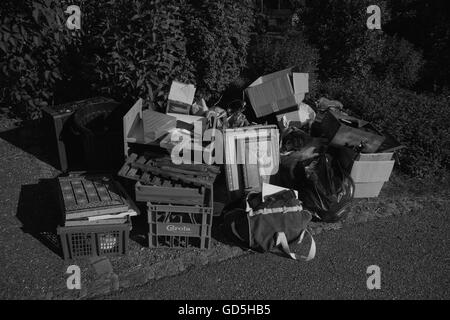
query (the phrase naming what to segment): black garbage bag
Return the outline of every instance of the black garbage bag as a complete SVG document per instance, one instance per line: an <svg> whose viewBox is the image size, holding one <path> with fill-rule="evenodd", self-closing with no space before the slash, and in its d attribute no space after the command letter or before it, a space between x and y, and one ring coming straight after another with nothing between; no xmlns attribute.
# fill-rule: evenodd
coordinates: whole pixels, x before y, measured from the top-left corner
<svg viewBox="0 0 450 320"><path fill-rule="evenodd" d="M350 176L345 173L340 166L339 162L335 160L328 154L321 154L317 160L305 168L307 178L299 190L299 198L303 203L304 206L318 215L323 222L337 222L343 219L347 216L349 206L353 198L355 186L353 181Z"/></svg>
<svg viewBox="0 0 450 320"><path fill-rule="evenodd" d="M292 156L282 157L281 160L280 172L283 176L282 185L286 187L293 188L299 192L298 196L305 208L316 214L319 221L328 222L337 222L343 219L347 216L349 207L354 195L354 183L350 176L343 170L337 160L327 153L322 153L315 158L304 161L297 161L292 157L296 155L293 152Z"/></svg>

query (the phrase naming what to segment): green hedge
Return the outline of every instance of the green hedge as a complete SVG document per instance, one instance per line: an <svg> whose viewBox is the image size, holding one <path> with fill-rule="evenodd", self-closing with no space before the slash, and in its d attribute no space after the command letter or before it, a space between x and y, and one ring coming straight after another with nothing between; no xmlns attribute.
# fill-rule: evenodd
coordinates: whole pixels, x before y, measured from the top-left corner
<svg viewBox="0 0 450 320"><path fill-rule="evenodd" d="M0 15L0 104L12 107L15 112L38 118L40 107L47 104L64 102L69 99L83 98L87 95L104 94L120 100L132 101L139 97L152 98L157 105L164 106L172 79L196 84L199 92L206 98L218 97L231 83L237 79L245 66L251 26L253 22L253 1L247 0L238 2L230 0L221 1L201 0L133 0L95 0L3 0ZM81 6L81 31L71 32L64 26L68 16L63 12L71 4ZM79 91L69 94L75 88Z"/></svg>
<svg viewBox="0 0 450 320"><path fill-rule="evenodd" d="M250 30L254 23L253 12L253 1L249 0L236 1L232 0L201 0L190 0L184 10L185 14L188 56L193 63L196 71L195 75L199 92L207 98L217 99L229 85L238 80L243 69L246 65L247 51L250 41Z"/></svg>
<svg viewBox="0 0 450 320"><path fill-rule="evenodd" d="M334 80L322 85L321 94L327 97L340 100L344 106L360 117L373 123L383 129L387 130L403 144L408 147L399 154L401 168L407 173L421 177L439 174L450 168L450 111L449 106L450 98L443 96L429 96L415 93L411 91L394 87L385 82L375 81L345 80Z"/></svg>
<svg viewBox="0 0 450 320"><path fill-rule="evenodd" d="M0 14L0 103L6 106L13 106L17 114L26 115L32 118L40 117L40 108L53 101L55 84L66 76L63 69L62 62L68 47L76 44L79 38L70 36L69 32L65 25L66 17L63 12L64 8L61 1L53 0L40 1L22 0L15 1L9 0L3 0Z"/></svg>
<svg viewBox="0 0 450 320"><path fill-rule="evenodd" d="M305 37L300 33L288 35L281 37L259 36L255 38L250 51L248 59L248 72L250 78L255 79L259 76L294 66L298 66L301 72L305 72L310 74L310 88L313 92L316 87L319 56L318 50L311 46Z"/></svg>
<svg viewBox="0 0 450 320"><path fill-rule="evenodd" d="M167 96L168 88L173 79L192 82L194 69L186 53L186 38L182 27L183 23L183 13L181 9L185 2L181 0L170 0L164 5L159 1L139 1L117 0L104 3L102 6L91 3L88 8L88 16L96 20L85 19L89 25L82 28L89 28L90 33L84 36L84 48L94 55L86 56L86 61L92 62L92 70L96 76L93 80L93 85L99 90L120 100L140 97L150 99L162 106ZM101 10L101 15L96 13Z"/></svg>

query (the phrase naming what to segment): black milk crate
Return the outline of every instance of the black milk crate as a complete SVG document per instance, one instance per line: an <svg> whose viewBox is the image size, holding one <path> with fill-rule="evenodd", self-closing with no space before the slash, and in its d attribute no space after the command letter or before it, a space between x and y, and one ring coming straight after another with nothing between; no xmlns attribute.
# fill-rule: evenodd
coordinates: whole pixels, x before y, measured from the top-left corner
<svg viewBox="0 0 450 320"><path fill-rule="evenodd" d="M205 198L205 206L172 205L148 203L149 241L149 248L198 249L209 249L211 245L211 232L213 216L213 208L212 189L206 189Z"/></svg>
<svg viewBox="0 0 450 320"><path fill-rule="evenodd" d="M70 227L58 227L57 232L59 234L65 260L86 257L110 255L126 255L128 250L129 233L132 225L128 222L123 224Z"/></svg>

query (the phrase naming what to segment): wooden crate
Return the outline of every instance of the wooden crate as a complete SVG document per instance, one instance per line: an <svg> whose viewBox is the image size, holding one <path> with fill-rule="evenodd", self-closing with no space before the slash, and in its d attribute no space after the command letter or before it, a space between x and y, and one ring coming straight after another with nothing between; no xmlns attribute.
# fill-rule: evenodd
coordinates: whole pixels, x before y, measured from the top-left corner
<svg viewBox="0 0 450 320"><path fill-rule="evenodd" d="M191 184L199 187L204 186L211 186L220 170L216 167L202 164L184 165L174 165L169 158L154 159L147 154L143 155L131 154L127 159L124 165L118 173L118 175L125 178L143 182L145 184L150 184L154 177L158 177L165 180L187 184Z"/></svg>

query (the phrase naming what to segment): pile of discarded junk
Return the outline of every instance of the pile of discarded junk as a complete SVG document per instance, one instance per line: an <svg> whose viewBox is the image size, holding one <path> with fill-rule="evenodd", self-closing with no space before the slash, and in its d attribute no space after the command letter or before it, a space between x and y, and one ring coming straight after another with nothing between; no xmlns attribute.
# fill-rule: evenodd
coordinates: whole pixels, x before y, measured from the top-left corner
<svg viewBox="0 0 450 320"><path fill-rule="evenodd" d="M389 133L379 131L368 122L349 115L340 102L323 98L309 105L303 101L309 90L309 75L292 68L260 77L244 90L243 99L237 102L237 107L219 106L208 107L204 99L196 98L196 86L173 81L164 113L160 112L151 102L140 99L129 109L108 98L94 98L45 109L46 118L51 121L63 175L56 179L62 215L58 230L65 259L71 259L96 255L127 254L129 233L133 224L140 223L136 216L145 214L149 248L208 249L212 246L212 223L220 224L220 232L238 245L261 251L267 251L279 247L293 258L300 258L289 251L289 243L303 240L310 221L336 222L345 218L352 199L377 197L394 168L394 152L402 147ZM315 256L315 245L312 239L309 255L301 258L309 260Z"/></svg>

